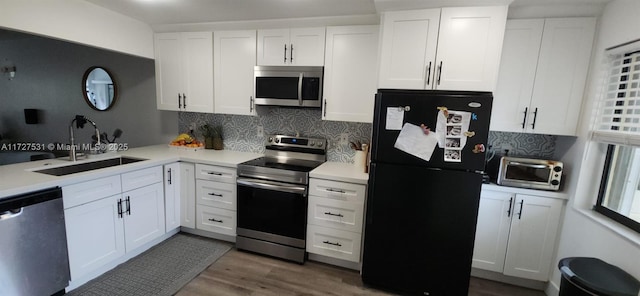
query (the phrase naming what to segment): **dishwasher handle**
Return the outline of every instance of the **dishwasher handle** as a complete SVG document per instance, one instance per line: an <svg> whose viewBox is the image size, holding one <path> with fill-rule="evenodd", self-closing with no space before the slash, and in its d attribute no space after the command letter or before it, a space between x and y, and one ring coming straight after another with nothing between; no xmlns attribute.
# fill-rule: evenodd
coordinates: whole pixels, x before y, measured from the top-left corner
<svg viewBox="0 0 640 296"><path fill-rule="evenodd" d="M1 213L0 214L0 221L2 221L10 219L18 216L22 214L23 210L22 206L21 208L8 210Z"/></svg>
<svg viewBox="0 0 640 296"><path fill-rule="evenodd" d="M5 198L0 199L0 214L5 216L6 212L13 212L13 214L16 214L17 209L40 203L59 198L62 198L62 191L60 187L54 187L46 189L14 196L10 196Z"/></svg>

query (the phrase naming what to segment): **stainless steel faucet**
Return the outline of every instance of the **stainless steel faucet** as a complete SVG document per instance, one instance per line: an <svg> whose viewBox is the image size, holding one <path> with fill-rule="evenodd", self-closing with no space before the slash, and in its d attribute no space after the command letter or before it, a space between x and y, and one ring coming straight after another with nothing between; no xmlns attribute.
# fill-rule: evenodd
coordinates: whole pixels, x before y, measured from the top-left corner
<svg viewBox="0 0 640 296"><path fill-rule="evenodd" d="M89 119L82 115L76 115L74 119L71 122L69 128L70 142L69 159L72 161L77 161L78 155L76 149L77 147L75 143L74 132L74 121L77 128L83 128L85 123L87 122L91 123L95 130L96 136L96 142L95 153L101 153L102 151L100 148L101 144L100 133L95 122Z"/></svg>

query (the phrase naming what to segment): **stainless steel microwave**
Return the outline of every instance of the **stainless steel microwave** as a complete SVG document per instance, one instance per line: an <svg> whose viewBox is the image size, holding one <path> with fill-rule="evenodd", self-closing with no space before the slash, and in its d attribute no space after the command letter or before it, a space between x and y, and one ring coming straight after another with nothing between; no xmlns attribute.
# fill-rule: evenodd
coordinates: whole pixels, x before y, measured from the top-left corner
<svg viewBox="0 0 640 296"><path fill-rule="evenodd" d="M287 106L298 107L321 107L323 80L323 67L273 66L255 66L254 71L254 104L259 105Z"/></svg>
<svg viewBox="0 0 640 296"><path fill-rule="evenodd" d="M535 159L510 157L502 157L500 163L499 171L497 181L499 185L536 189L551 190L558 190L560 187L560 183L563 171L563 163L559 161Z"/></svg>

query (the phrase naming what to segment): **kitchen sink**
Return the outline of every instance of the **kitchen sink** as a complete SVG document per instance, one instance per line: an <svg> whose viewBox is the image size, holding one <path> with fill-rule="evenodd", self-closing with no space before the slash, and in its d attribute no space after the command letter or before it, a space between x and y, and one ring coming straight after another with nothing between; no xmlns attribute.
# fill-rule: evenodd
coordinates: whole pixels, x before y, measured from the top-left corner
<svg viewBox="0 0 640 296"><path fill-rule="evenodd" d="M89 171L104 168L122 165L146 160L146 159L126 157L119 157L117 158L113 158L77 164L70 165L51 168L46 169L36 170L34 172L57 176L62 176L76 173Z"/></svg>

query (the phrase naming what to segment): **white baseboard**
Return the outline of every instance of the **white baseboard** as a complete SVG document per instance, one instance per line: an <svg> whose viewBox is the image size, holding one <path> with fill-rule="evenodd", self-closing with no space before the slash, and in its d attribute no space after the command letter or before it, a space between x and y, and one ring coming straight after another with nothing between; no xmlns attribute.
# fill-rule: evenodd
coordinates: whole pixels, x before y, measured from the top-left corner
<svg viewBox="0 0 640 296"><path fill-rule="evenodd" d="M471 272L471 276L505 283L532 289L543 291L548 287L547 282L538 281L509 276L500 273L474 268L472 268Z"/></svg>
<svg viewBox="0 0 640 296"><path fill-rule="evenodd" d="M181 227L180 230L183 232L201 236L216 239L230 242L235 243L236 241L236 236L233 236L222 234L212 232L199 229L189 228L185 227Z"/></svg>
<svg viewBox="0 0 640 296"><path fill-rule="evenodd" d="M549 281L547 286L545 290L545 294L548 296L558 296L559 294L559 284L557 284L553 281Z"/></svg>
<svg viewBox="0 0 640 296"><path fill-rule="evenodd" d="M316 254L308 253L308 258L309 260L323 263L327 264L341 267L358 271L362 270L361 269L361 264L357 262L353 262L335 258L325 256Z"/></svg>

